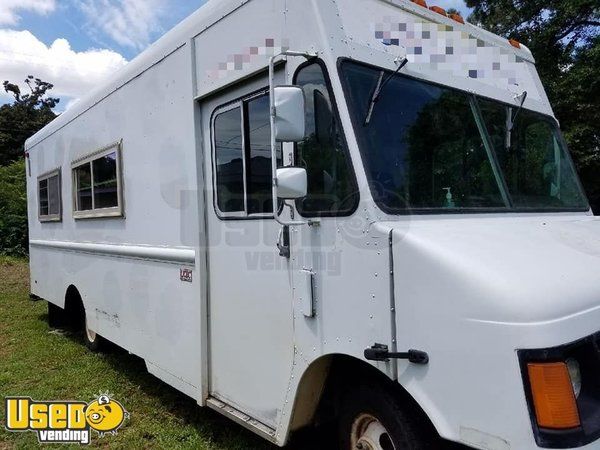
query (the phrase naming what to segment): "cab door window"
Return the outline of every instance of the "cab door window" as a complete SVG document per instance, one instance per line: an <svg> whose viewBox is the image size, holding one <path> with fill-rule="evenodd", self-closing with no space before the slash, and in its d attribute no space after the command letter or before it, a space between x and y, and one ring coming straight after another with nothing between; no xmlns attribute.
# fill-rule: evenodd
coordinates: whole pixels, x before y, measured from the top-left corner
<svg viewBox="0 0 600 450"><path fill-rule="evenodd" d="M271 134L269 110L270 106L269 96L262 96L245 103L245 115L247 124L246 128L247 132L246 138L247 146L247 166L248 214L272 214L272 178L271 155Z"/></svg>
<svg viewBox="0 0 600 450"><path fill-rule="evenodd" d="M296 165L306 169L308 177L308 195L297 202L297 207L302 216L342 216L349 215L356 209L358 201L358 191L343 131L337 113L330 85L324 68L320 62L313 62L301 67L296 74L294 83L304 89L306 101L306 123L307 139L297 144L295 158Z"/></svg>
<svg viewBox="0 0 600 450"><path fill-rule="evenodd" d="M270 138L271 134L269 110L270 110L269 94L261 93L237 101L216 111L213 121L215 187L215 205L219 216L225 218L236 218L268 216L273 215L272 200L272 183ZM281 145L278 151L278 165L281 165Z"/></svg>
<svg viewBox="0 0 600 450"><path fill-rule="evenodd" d="M217 115L214 122L215 140L216 190L216 202L220 212L227 214L245 211L243 136L241 129L241 110L240 106Z"/></svg>

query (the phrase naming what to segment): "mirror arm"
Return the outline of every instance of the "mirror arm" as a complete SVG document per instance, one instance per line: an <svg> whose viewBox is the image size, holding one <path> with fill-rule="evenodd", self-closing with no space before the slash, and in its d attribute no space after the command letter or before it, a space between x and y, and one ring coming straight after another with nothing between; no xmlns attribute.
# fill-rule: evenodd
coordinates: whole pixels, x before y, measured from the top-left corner
<svg viewBox="0 0 600 450"><path fill-rule="evenodd" d="M317 54L306 52L287 51L269 58L269 87L270 109L271 141L272 185L272 190L273 212L275 220L280 224L284 226L306 225L310 222L300 220L298 221L287 221L281 218L278 213L278 197L277 174L277 143L274 131L275 127L275 122L276 112L274 91L275 93L275 65L280 60L286 60L287 57L302 57L308 60L317 57Z"/></svg>

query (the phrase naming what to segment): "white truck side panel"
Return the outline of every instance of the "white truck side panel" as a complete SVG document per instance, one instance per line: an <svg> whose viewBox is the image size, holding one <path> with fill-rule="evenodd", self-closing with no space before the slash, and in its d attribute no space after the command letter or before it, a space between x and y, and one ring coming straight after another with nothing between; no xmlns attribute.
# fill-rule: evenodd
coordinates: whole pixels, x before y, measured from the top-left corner
<svg viewBox="0 0 600 450"><path fill-rule="evenodd" d="M63 307L68 285L74 285L80 292L93 329L171 375L171 384L201 401L201 298L204 273L194 269L193 283L180 282L180 267L197 269L202 221L198 213L196 149L190 48L185 45L63 127L28 149L31 169L28 179L28 200L30 205L37 205L37 176L58 167L62 169L63 218L59 223L39 223L35 206L29 210L31 249L31 277L32 293ZM111 143L122 139L122 168L125 218L73 220L71 162Z"/></svg>

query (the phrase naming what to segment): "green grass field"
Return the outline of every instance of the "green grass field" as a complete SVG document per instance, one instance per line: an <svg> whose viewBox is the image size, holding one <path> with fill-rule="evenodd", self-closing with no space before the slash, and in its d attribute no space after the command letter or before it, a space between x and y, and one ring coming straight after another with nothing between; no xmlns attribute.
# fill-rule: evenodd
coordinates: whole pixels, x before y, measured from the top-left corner
<svg viewBox="0 0 600 450"><path fill-rule="evenodd" d="M26 261L0 257L0 393L2 400L0 411L0 449L19 448L30 448L38 445L36 433L12 433L5 430L4 397L9 396L27 396L37 400L70 400L91 401L101 392L109 392L131 413L131 417L119 431L118 435L99 438L94 432L91 446L106 448L142 448L249 449L271 449L275 448L227 419L207 409L198 407L194 401L147 373L142 360L117 348L105 354L93 354L83 345L78 336L50 329L47 323L47 305L45 301L33 302L29 300L28 269Z"/></svg>

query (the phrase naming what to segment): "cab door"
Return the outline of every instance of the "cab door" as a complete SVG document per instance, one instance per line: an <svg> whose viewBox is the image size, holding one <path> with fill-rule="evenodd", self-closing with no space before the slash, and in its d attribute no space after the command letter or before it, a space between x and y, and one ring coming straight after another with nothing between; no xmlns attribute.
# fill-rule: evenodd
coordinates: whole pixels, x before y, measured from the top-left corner
<svg viewBox="0 0 600 450"><path fill-rule="evenodd" d="M207 187L207 206L209 289L208 317L209 331L209 395L214 398L248 415L274 430L280 418L291 374L294 353L291 279L288 259L279 256L276 245L280 227L273 218L272 203L268 82L266 78L247 83L203 102L202 111Z"/></svg>

